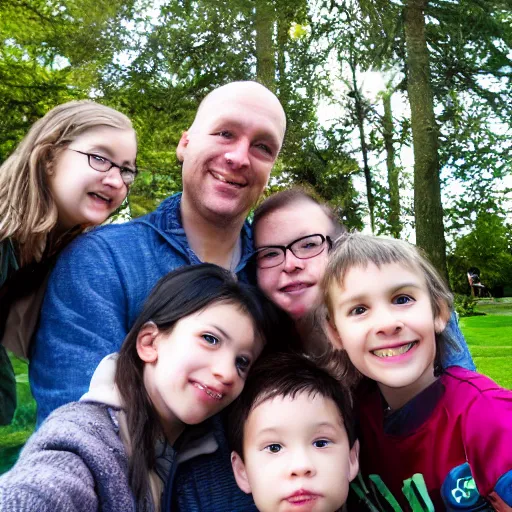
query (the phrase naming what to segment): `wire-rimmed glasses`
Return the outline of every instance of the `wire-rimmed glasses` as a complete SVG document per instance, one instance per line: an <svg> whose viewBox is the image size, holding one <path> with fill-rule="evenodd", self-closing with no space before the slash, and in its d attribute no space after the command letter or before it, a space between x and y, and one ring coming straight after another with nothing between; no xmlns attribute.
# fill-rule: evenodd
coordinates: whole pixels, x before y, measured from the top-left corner
<svg viewBox="0 0 512 512"><path fill-rule="evenodd" d="M108 172L114 167L118 168L122 179L125 185L128 187L132 185L138 173L138 170L118 165L107 158L96 154L84 152L70 148L67 149L86 156L88 157L88 163L90 167L96 171L104 173Z"/></svg>

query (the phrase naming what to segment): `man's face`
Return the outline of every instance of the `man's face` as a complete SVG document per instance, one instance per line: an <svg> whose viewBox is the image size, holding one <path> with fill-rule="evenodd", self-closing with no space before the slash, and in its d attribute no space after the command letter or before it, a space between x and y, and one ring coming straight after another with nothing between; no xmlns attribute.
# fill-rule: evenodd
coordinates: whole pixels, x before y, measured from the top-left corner
<svg viewBox="0 0 512 512"><path fill-rule="evenodd" d="M259 512L334 512L341 508L347 498L349 483L358 473L358 443L351 449L340 412L333 401L318 394L301 393L293 397L278 397L265 401L252 410L245 424L243 445L244 461L236 453L232 453L232 463L237 483L244 492L252 493Z"/></svg>
<svg viewBox="0 0 512 512"><path fill-rule="evenodd" d="M192 213L211 223L229 224L242 221L263 192L282 144L285 130L285 115L276 97L261 85L250 82L229 84L213 92L203 103L190 130L184 133L177 149L178 158L183 164L183 192L182 207L186 213Z"/></svg>

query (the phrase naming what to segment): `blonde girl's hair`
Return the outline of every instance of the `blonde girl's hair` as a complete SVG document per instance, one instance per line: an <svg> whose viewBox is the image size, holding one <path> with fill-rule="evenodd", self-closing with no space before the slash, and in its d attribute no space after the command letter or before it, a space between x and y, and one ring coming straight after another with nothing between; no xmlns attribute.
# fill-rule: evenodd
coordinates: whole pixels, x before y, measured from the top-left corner
<svg viewBox="0 0 512 512"><path fill-rule="evenodd" d="M67 102L52 109L32 126L28 133L15 150L0 168L0 241L10 237L18 247L21 265L40 260L46 247L48 235L57 224L58 212L48 184L48 175L52 173L55 160L62 151L80 135L90 129L103 126L126 130L132 128L132 123L125 115L109 107L87 100Z"/></svg>
<svg viewBox="0 0 512 512"><path fill-rule="evenodd" d="M334 310L332 292L332 284L342 286L347 272L354 267L365 267L372 263L380 268L384 265L396 263L419 273L424 277L431 302L434 318L445 317L453 310L453 296L444 280L419 249L404 241L396 239L389 239L353 233L343 235L335 241L323 279L322 286L327 313L330 318L334 318ZM448 344L453 346L453 341L443 333L436 333L437 356L435 365L436 371L440 372L440 362L443 357L442 355Z"/></svg>

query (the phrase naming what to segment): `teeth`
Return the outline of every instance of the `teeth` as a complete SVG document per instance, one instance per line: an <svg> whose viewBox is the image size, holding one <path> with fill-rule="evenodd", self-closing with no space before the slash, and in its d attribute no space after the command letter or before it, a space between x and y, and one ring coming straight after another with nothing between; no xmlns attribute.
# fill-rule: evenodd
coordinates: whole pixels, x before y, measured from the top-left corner
<svg viewBox="0 0 512 512"><path fill-rule="evenodd" d="M215 399L220 400L223 396L222 394L218 393L215 392L209 389L209 388L198 383L195 383L195 386L204 391L210 396Z"/></svg>
<svg viewBox="0 0 512 512"><path fill-rule="evenodd" d="M400 355L405 353L411 349L415 344L417 342L411 342L411 343L397 347L393 348L389 348L376 350L372 351L373 354L379 357L385 358Z"/></svg>
<svg viewBox="0 0 512 512"><path fill-rule="evenodd" d="M222 176L214 172L212 172L212 175L217 179L222 182L237 186L242 186L241 184L234 182L229 181L227 180Z"/></svg>
<svg viewBox="0 0 512 512"><path fill-rule="evenodd" d="M97 193L91 193L91 195L93 195L107 202L110 202L110 198L109 198L105 196L103 196Z"/></svg>

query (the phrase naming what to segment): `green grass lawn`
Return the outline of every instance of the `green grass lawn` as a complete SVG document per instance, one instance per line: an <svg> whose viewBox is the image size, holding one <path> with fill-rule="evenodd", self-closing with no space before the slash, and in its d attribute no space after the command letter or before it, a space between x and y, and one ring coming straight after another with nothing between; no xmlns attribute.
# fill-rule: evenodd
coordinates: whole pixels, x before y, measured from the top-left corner
<svg viewBox="0 0 512 512"><path fill-rule="evenodd" d="M505 388L512 389L512 301L504 299L494 301L483 301L478 304L477 311L486 315L484 316L474 316L460 319L460 325L469 347L478 371L490 377Z"/></svg>
<svg viewBox="0 0 512 512"><path fill-rule="evenodd" d="M11 361L16 375L17 387L17 408L11 425L0 428L0 474L6 471L16 460L20 449L34 430L36 415L36 406L31 393L28 378L28 368L27 363L18 358L11 356Z"/></svg>
<svg viewBox="0 0 512 512"><path fill-rule="evenodd" d="M478 303L477 311L486 315L462 318L460 322L461 328L467 341L478 371L490 377L503 387L512 389L512 298L493 301L486 300ZM0 474L6 471L15 461L19 451L30 435L34 428L36 407L29 389L27 363L13 356L11 360L17 376L18 407L12 425L5 427L0 427Z"/></svg>

